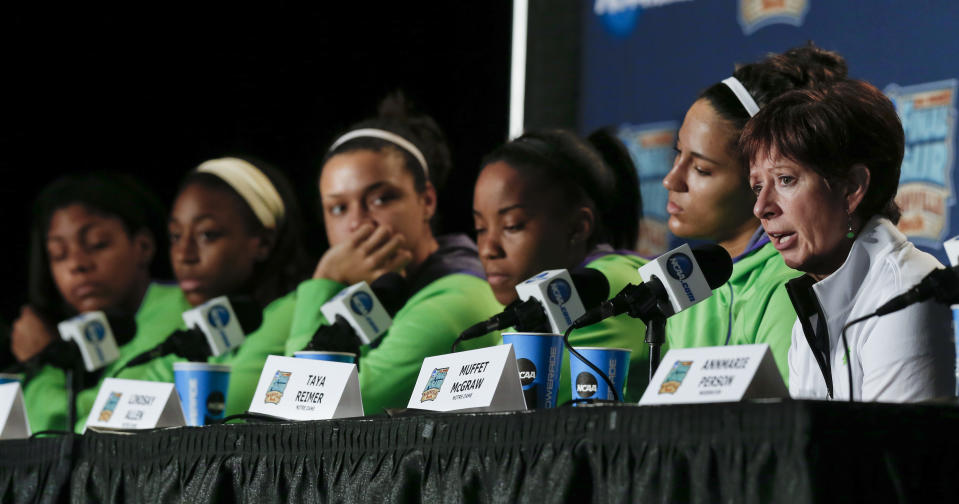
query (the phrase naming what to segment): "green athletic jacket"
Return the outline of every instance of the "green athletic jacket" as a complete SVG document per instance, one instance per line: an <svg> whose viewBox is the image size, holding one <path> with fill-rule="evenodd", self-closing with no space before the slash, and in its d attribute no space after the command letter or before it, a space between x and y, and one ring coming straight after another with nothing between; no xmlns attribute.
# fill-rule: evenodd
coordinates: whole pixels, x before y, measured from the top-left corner
<svg viewBox="0 0 959 504"><path fill-rule="evenodd" d="M247 335L242 345L231 351L216 357L209 357L207 362L229 365L231 369L227 396L225 416L246 412L249 407L267 356L272 355L283 355L286 339L290 331L296 299L296 293L292 292L275 300L263 310L262 323L259 328ZM186 362L184 358L174 355L168 355L144 365L147 369L142 379L150 381L174 382L173 363L178 362ZM186 329L181 317L181 329Z"/></svg>
<svg viewBox="0 0 959 504"><path fill-rule="evenodd" d="M151 348L162 341L182 323L180 317L181 312L189 307L178 286L151 283L135 316L137 333L130 341L120 347L120 359L99 376L110 376L121 365L142 352ZM47 364L24 387L24 398L31 427L34 432L49 429L67 430L67 412L64 372ZM90 383L77 394L77 405L78 433L82 430L99 388L99 383ZM123 372L121 378L141 379L142 365Z"/></svg>
<svg viewBox="0 0 959 504"><path fill-rule="evenodd" d="M430 356L449 353L451 345L461 332L476 322L487 319L501 310L482 272L475 246L464 234L436 238L441 246L408 281L410 294L406 303L395 315L391 327L373 346L365 345L360 348L359 377L364 410L367 415L380 414L384 408L405 408L409 402L423 359ZM286 347L287 356L304 348L320 326L328 323L320 311L320 307L346 286L326 279L312 279L301 283L297 290L297 300L292 329ZM497 334L465 342L459 347L465 350L495 345Z"/></svg>
<svg viewBox="0 0 959 504"><path fill-rule="evenodd" d="M671 348L682 348L763 343L768 343L784 381L788 384L788 352L791 342L792 327L797 317L784 286L785 282L802 274L786 266L781 256L763 233L748 250L734 261L733 271L729 281L714 291L711 297L667 319L667 342Z"/></svg>

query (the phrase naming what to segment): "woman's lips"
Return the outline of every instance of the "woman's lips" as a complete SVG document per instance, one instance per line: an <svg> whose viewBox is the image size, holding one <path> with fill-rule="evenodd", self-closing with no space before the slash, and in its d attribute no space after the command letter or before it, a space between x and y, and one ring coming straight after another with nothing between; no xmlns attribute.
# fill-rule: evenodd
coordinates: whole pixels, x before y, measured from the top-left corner
<svg viewBox="0 0 959 504"><path fill-rule="evenodd" d="M487 273L487 279L489 283L492 287L512 287L516 284L512 283L511 276L501 273Z"/></svg>
<svg viewBox="0 0 959 504"><path fill-rule="evenodd" d="M796 232L782 232L780 233L767 233L774 246L779 252L789 248L796 243Z"/></svg>
<svg viewBox="0 0 959 504"><path fill-rule="evenodd" d="M667 213L671 215L677 214L682 212L683 210L684 209L671 201L669 201L667 205Z"/></svg>
<svg viewBox="0 0 959 504"><path fill-rule="evenodd" d="M201 286L201 282L197 279L190 278L186 279L179 280L179 285L182 291L186 292L197 291Z"/></svg>
<svg viewBox="0 0 959 504"><path fill-rule="evenodd" d="M84 298L96 295L101 290L99 285L95 283L84 283L77 286L72 289L72 293L74 298Z"/></svg>

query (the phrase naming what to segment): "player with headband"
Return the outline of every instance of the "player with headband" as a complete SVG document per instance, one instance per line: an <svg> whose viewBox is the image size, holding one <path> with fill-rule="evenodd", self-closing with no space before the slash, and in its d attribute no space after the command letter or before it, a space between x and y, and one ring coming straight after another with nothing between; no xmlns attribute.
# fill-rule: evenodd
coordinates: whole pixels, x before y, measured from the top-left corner
<svg viewBox="0 0 959 504"><path fill-rule="evenodd" d="M669 192L668 213L670 231L678 237L719 242L734 260L733 273L728 283L715 291L709 299L669 319L667 325L668 345L673 348L759 343L768 343L784 379L788 379L787 354L791 339L791 329L796 316L782 284L800 274L786 266L752 213L755 200L748 183L748 166L738 150L737 142L745 124L761 107L784 92L844 77L847 71L845 62L840 55L809 44L737 68L730 77L707 88L688 110L677 137L673 167L662 182Z"/></svg>
<svg viewBox="0 0 959 504"><path fill-rule="evenodd" d="M435 236L431 224L436 212L437 194L450 170L450 158L443 134L431 117L410 114L402 96L390 96L381 104L379 116L356 125L331 143L318 178L322 217L330 247L320 260L312 278L298 286L296 311L287 349L288 355L305 347L321 324L328 324L318 308L345 287L361 281L371 282L387 272L398 271L405 275L407 282L406 303L393 318L393 325L377 342L360 347L352 342L339 342L360 354L360 382L365 412L375 414L386 408L405 407L424 357L446 353L459 333L478 320L486 319L501 310L486 282L474 242L463 234ZM495 334L469 342L464 348L484 347L495 342Z"/></svg>
<svg viewBox="0 0 959 504"><path fill-rule="evenodd" d="M309 267L302 252L299 210L290 185L282 175L262 162L234 157L225 157L206 161L185 177L176 196L168 223L171 263L184 299L177 307L178 314L219 296L244 296L252 298L263 309L262 324L250 333L240 347L216 357L210 357L208 362L231 365L225 415L244 412L248 408L267 355L283 353L295 305L294 289L300 280L308 275ZM116 377L169 382L174 380L173 363L186 359L170 354L141 365L124 368ZM158 338L137 338L130 343L137 348L110 366L105 376L112 376L132 358L160 344L169 332ZM96 396L95 390L80 393L77 399L80 428ZM179 328L186 329L181 318Z"/></svg>

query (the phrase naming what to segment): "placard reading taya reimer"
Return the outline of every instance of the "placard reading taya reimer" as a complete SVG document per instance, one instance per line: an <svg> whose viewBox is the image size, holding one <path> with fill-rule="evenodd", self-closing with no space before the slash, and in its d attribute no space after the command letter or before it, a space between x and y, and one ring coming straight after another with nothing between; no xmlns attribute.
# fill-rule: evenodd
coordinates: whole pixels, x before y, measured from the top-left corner
<svg viewBox="0 0 959 504"><path fill-rule="evenodd" d="M363 414L355 364L288 357L268 356L248 411L293 420L313 420L359 416Z"/></svg>

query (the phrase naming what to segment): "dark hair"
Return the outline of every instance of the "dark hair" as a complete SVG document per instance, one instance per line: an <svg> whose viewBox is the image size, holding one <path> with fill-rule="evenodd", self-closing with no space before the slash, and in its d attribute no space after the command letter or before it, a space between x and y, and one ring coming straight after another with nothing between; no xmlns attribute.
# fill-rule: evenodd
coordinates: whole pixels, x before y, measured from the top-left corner
<svg viewBox="0 0 959 504"><path fill-rule="evenodd" d="M74 315L75 310L67 304L55 285L50 269L46 241L52 216L59 210L75 204L81 205L91 212L119 219L128 235L132 236L140 232L147 232L153 237L158 255L164 255L166 248L166 211L156 196L130 175L106 172L94 172L61 177L44 188L34 204L30 240L28 295L29 302L46 317L54 321ZM153 264L159 263L155 254Z"/></svg>
<svg viewBox="0 0 959 504"><path fill-rule="evenodd" d="M790 49L780 54L771 54L759 62L738 66L733 74L743 85L761 110L767 104L780 95L793 89L807 88L846 77L848 69L845 60L838 53L822 49L809 42L807 45ZM734 126L737 132L742 131L750 117L747 111L729 87L719 81L702 92L698 97L707 100L719 116Z"/></svg>
<svg viewBox="0 0 959 504"><path fill-rule="evenodd" d="M609 169L613 172L615 179L615 191L608 196L611 197L609 217L616 223L618 229L616 241L613 245L619 248L635 249L639 235L639 222L643 215L642 200L637 168L626 146L617 136L611 127L598 129L586 138L601 156Z"/></svg>
<svg viewBox="0 0 959 504"><path fill-rule="evenodd" d="M252 278L247 282L248 292L260 306L264 307L277 298L295 289L302 280L308 277L309 266L302 242L302 231L303 227L300 209L290 182L282 173L263 161L246 156L233 156L250 163L266 175L279 194L284 204L284 218L278 224L276 231L275 242L269 256L266 260L255 265ZM221 178L211 173L193 171L185 177L179 188L177 196L187 187L194 184L209 188L228 192L241 202L243 208L242 217L247 228L253 232L263 232L265 229L248 204L233 187Z"/></svg>
<svg viewBox="0 0 959 504"><path fill-rule="evenodd" d="M894 200L897 191L904 151L904 131L894 105L881 91L866 82L855 80L843 80L815 89L791 91L776 99L761 110L747 125L739 141L739 146L747 160L754 161L775 152L779 156L810 168L827 180L848 180L852 166L859 163L869 168L870 182L863 200L855 212L865 221L877 213L897 223L901 213Z"/></svg>
<svg viewBox="0 0 959 504"><path fill-rule="evenodd" d="M596 228L586 245L591 246L601 243L607 243L619 248L634 248L638 220L633 217L635 213L624 215L624 208L636 207L637 202L620 196L629 194L632 189L616 187L626 178L621 173L608 167L602 157L594 148L571 132L564 130L545 130L529 132L514 140L500 146L483 159L482 166L501 161L508 164L525 176L534 179L539 186L559 188L565 205L587 204L597 210ZM630 184L638 186L635 171Z"/></svg>
<svg viewBox="0 0 959 504"><path fill-rule="evenodd" d="M377 117L361 121L350 127L348 131L366 128L375 128L393 133L411 142L420 150L428 165L429 179L438 192L442 189L452 168L451 156L445 135L436 122L430 116L417 112L401 91L397 91L386 96L379 105ZM413 176L415 189L422 193L426 188L426 178L424 168L416 158L405 149L387 140L368 137L360 137L348 141L327 152L320 166L320 172L327 161L334 155L361 150L382 151L386 149L395 149L403 156L405 169Z"/></svg>

